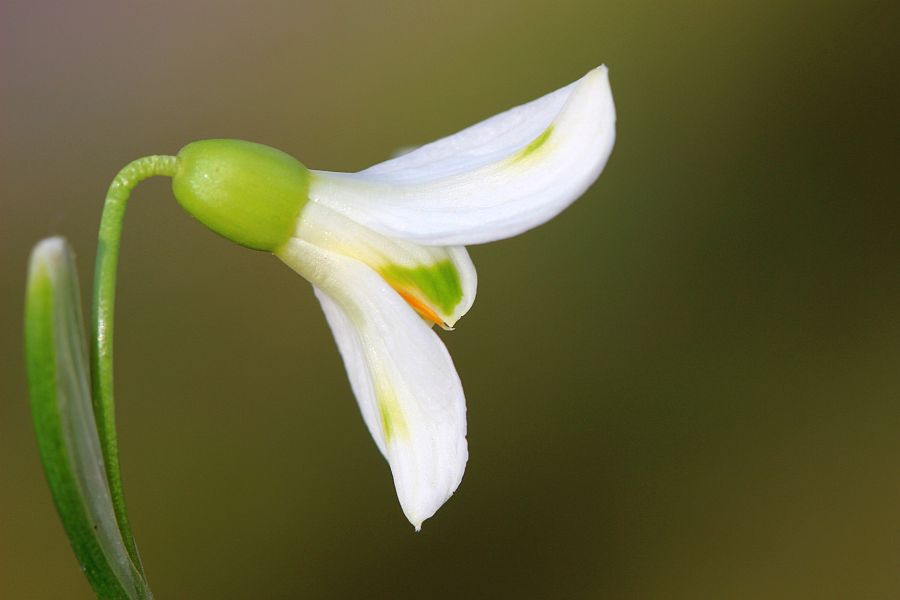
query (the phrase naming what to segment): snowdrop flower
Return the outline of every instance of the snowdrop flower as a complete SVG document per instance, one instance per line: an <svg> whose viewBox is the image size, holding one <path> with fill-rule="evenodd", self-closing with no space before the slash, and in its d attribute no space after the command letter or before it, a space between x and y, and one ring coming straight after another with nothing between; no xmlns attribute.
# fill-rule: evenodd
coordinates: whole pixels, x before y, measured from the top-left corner
<svg viewBox="0 0 900 600"><path fill-rule="evenodd" d="M333 333L366 426L390 466L402 510L417 530L458 489L467 460L466 407L461 383L448 352L432 326L450 330L472 305L476 291L476 272L463 245L489 242L517 235L554 217L581 195L599 176L611 151L615 135L615 112L605 67L600 66L568 86L437 141L355 174L309 170L292 158L269 147L233 140L205 140L184 147L169 167L175 196L188 211L215 231L244 246L269 251L311 282Z"/></svg>
<svg viewBox="0 0 900 600"><path fill-rule="evenodd" d="M40 453L54 500L81 567L99 597L152 598L127 514L118 457L113 388L113 331L117 265L126 204L135 185L152 176L171 176L174 195L181 205L208 228L243 246L272 253L312 283L335 338L366 425L390 466L402 509L416 530L452 495L461 481L467 460L465 398L455 367L433 326L450 330L474 303L477 276L464 246L511 237L548 221L581 195L601 173L614 143L615 113L605 67L598 67L575 83L445 138L355 174L311 171L285 153L266 146L235 140L208 140L188 144L176 156L156 155L133 160L117 174L107 193L99 230L88 362L74 255L63 238L43 240L32 253L26 295L25 342L30 401Z"/></svg>

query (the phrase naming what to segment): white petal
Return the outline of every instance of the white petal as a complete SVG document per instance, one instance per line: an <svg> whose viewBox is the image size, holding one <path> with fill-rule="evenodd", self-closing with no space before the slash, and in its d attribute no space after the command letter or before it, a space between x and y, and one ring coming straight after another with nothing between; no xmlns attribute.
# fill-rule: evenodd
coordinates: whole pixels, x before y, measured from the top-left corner
<svg viewBox="0 0 900 600"><path fill-rule="evenodd" d="M425 246L383 235L365 227L321 204L311 200L302 210L295 233L296 237L319 247L363 262L381 275L392 286L420 310L428 321L449 329L468 311L475 299L477 279L476 271L464 247Z"/></svg>
<svg viewBox="0 0 900 600"><path fill-rule="evenodd" d="M543 97L500 114L460 132L363 171L354 174L313 171L309 197L374 230L389 235L426 244L453 245L481 243L513 236L550 220L580 196L599 176L613 147L615 135L615 111L605 66L596 68L576 82Z"/></svg>
<svg viewBox="0 0 900 600"><path fill-rule="evenodd" d="M467 459L465 401L460 381L446 348L434 332L379 275L361 262L320 248L295 238L278 251L278 256L291 267L313 283L337 343L365 422L376 443L389 462L398 496L404 513L417 530L455 491L461 480Z"/></svg>

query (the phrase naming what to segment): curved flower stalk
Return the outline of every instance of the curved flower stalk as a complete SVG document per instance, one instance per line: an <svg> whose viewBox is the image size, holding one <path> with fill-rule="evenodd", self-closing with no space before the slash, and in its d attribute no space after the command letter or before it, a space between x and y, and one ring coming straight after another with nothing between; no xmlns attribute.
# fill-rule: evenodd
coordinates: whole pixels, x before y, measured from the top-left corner
<svg viewBox="0 0 900 600"><path fill-rule="evenodd" d="M67 292L49 304L41 303L46 257L64 254L60 240L35 253L27 306L54 306L65 315L66 339L47 334L53 313L33 307L26 316L26 340L33 411L44 464L58 508L82 565L100 565L91 581L99 594L106 583L119 590L127 578L147 588L126 514L118 463L113 403L112 352L116 268L124 210L133 187L150 176L171 176L173 193L182 206L207 227L242 246L273 253L312 284L332 330L367 428L389 463L403 512L417 530L454 493L462 478L467 458L465 398L454 364L433 327L451 329L475 301L477 275L464 246L512 237L548 221L577 199L601 174L615 139L615 112L605 67L598 67L568 86L357 174L309 170L287 154L266 146L235 140L206 140L187 145L175 156L150 156L132 162L118 174L108 192L101 223L95 277L90 379L79 362L62 360L82 338L75 334L74 278L65 276ZM77 436L95 441L73 445L70 433L61 436L59 422L78 422ZM99 521L106 540L85 540ZM90 449L75 454L57 451L67 445ZM55 387L46 385L47 373L55 377ZM149 596L149 589L122 597ZM85 520L85 505L97 518ZM59 371L55 365L79 365Z"/></svg>

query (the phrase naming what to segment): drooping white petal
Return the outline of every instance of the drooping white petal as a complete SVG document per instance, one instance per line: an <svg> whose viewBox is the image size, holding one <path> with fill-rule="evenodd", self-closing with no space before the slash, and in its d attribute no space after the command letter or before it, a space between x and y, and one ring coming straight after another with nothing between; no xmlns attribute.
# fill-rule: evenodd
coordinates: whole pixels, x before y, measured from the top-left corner
<svg viewBox="0 0 900 600"><path fill-rule="evenodd" d="M468 311L475 299L477 280L476 271L464 247L425 246L383 235L365 227L321 204L311 200L304 208L298 220L295 237L322 248L363 262L377 272L428 321L449 329Z"/></svg>
<svg viewBox="0 0 900 600"><path fill-rule="evenodd" d="M312 282L334 335L366 425L379 448L389 462L398 496L404 513L417 530L455 491L461 480L467 459L465 401L460 381L448 352L436 334L380 276L363 263L295 238L278 251L277 255L292 268Z"/></svg>
<svg viewBox="0 0 900 600"><path fill-rule="evenodd" d="M578 198L599 176L613 147L615 135L615 110L605 66L600 66L576 82L543 97L500 114L467 129L360 172L352 174L314 171L309 194L310 198L380 233L425 244L456 245L480 243L514 236L549 220Z"/></svg>

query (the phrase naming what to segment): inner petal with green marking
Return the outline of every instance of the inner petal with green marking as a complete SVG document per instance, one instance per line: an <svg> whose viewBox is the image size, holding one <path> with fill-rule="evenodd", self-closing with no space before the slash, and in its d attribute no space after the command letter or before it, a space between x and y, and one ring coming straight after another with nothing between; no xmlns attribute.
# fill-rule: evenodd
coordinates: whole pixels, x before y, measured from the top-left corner
<svg viewBox="0 0 900 600"><path fill-rule="evenodd" d="M363 262L382 276L387 283L414 309L428 322L449 330L469 308L474 300L477 277L474 268L465 249L460 247L425 246L383 235L363 226L336 212L313 201L304 208L294 236L305 241Z"/></svg>
<svg viewBox="0 0 900 600"><path fill-rule="evenodd" d="M463 298L463 291L458 271L451 260L445 259L428 266L406 267L394 264L388 264L378 269L380 273L390 285L405 297L412 296L418 303L407 301L422 314L422 309L415 304L421 304L427 307L436 307L444 315L452 314ZM440 325L447 325L443 317L440 322L434 321ZM428 314L423 314L425 318L433 320Z"/></svg>

